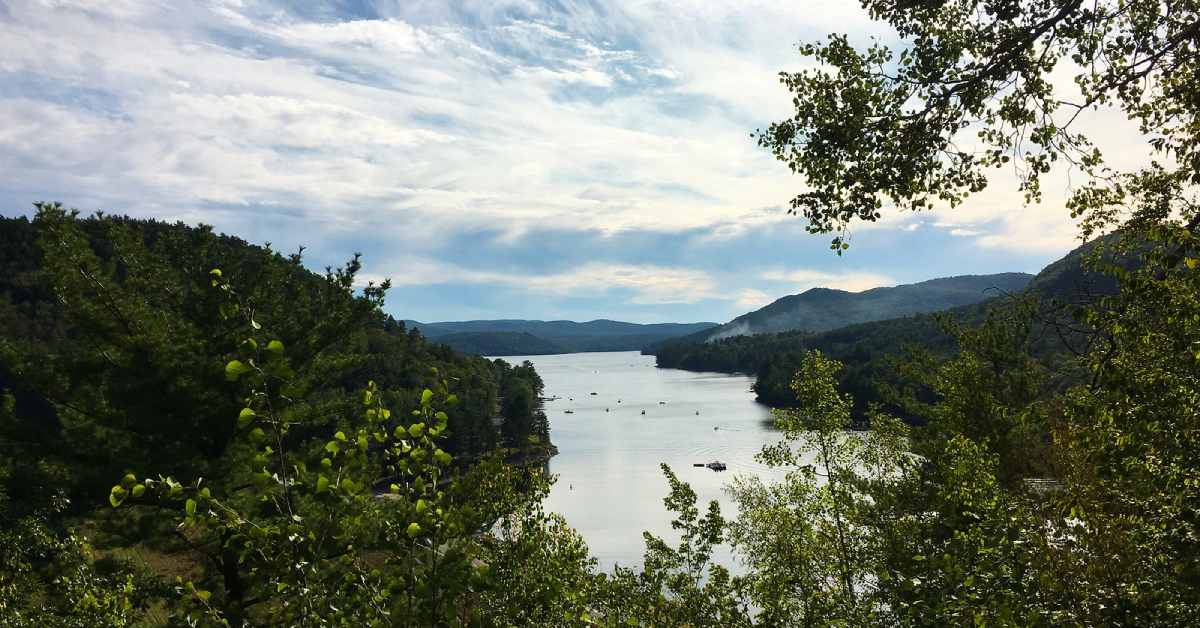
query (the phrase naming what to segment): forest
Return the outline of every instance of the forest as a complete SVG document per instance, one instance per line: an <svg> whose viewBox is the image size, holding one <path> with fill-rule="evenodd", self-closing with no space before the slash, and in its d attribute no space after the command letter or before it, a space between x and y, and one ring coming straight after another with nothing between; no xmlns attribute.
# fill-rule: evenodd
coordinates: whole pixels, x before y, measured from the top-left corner
<svg viewBox="0 0 1200 628"><path fill-rule="evenodd" d="M1053 0L911 3L864 0L863 10L895 31L904 45L855 44L844 34L799 44L800 70L778 75L793 110L752 137L798 178L790 209L839 256L852 251L851 227L895 211L950 213L986 187L997 168L1017 173L1016 191L1040 211L1069 212L1087 247L1041 274L1026 297L934 321L916 317L819 336L772 337L712 346L724 368L754 367L790 402L774 414L781 438L758 455L779 478L738 477L727 487L737 512L706 503L665 464L664 507L672 514L672 538L646 533L644 564L600 574L581 536L541 505L552 480L526 454L549 454L552 436L536 404L542 385L533 367L465 357L428 342L381 312L389 285L358 282L359 258L317 275L304 269L302 259L197 228L75 212L42 202L31 218L3 222L0 365L0 623L17 626L1191 626L1200 612L1200 13L1195 2ZM1131 166L1111 165L1075 115L1100 108L1117 113L1140 133L1150 157ZM1071 170L1071 194L1063 209L1038 206L1055 170ZM1078 300L1060 298L1076 267L1107 287ZM773 339L790 345L773 368L753 362ZM742 559L736 572L712 559L722 545ZM888 347L937 336L897 354ZM1066 71L1069 94L1051 80Z"/></svg>

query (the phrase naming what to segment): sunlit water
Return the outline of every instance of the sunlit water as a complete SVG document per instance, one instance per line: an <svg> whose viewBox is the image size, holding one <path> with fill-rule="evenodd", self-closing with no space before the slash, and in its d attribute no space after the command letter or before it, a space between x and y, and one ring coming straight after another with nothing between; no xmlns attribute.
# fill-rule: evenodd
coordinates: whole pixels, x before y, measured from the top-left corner
<svg viewBox="0 0 1200 628"><path fill-rule="evenodd" d="M662 503L669 489L658 465L666 463L697 492L702 513L710 499L718 499L727 517L736 514L732 502L722 490L736 474L752 474L766 478L779 476L753 459L764 444L778 440L767 408L754 401L751 377L655 368L654 358L633 352L504 357L513 364L529 359L545 382L545 396L559 398L545 402L552 438L560 453L549 461L550 471L559 478L546 502L547 510L562 514L582 535L603 571L618 565L640 567L644 551L643 530L670 539L677 539L670 526L671 516ZM725 473L692 466L718 459L729 466ZM736 563L726 550L719 550L714 558L736 570Z"/></svg>

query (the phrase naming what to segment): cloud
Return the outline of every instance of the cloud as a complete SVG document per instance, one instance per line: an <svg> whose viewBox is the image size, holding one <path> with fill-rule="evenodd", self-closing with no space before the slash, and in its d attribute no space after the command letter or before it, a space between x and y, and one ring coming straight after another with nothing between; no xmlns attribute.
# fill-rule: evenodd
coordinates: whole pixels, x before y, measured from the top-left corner
<svg viewBox="0 0 1200 628"><path fill-rule="evenodd" d="M804 269L796 270L776 270L763 271L759 276L764 281L789 285L791 290L798 292L817 287L832 288L853 292L858 292L880 286L896 285L896 281L889 276L873 272L860 271L838 272L830 272Z"/></svg>
<svg viewBox="0 0 1200 628"><path fill-rule="evenodd" d="M891 282L884 274L840 271L824 236L805 237L784 209L802 182L750 139L749 132L788 115L793 105L776 72L801 68L794 44L838 30L860 44L870 35L894 40L852 0L815 0L800 11L788 2L711 3L699 0L594 2L382 0L324 5L266 0L220 0L186 3L9 0L0 16L0 196L9 214L42 199L139 216L208 223L256 242L269 240L288 250L308 243L316 267L341 261L349 251L364 250L371 272L416 286L414 274L477 287L488 281L533 298L602 293L643 305L760 302L775 290L825 285L855 290ZM992 187L955 210L936 213L954 226L931 225L888 211L880 222L853 225L859 240L954 235L1012 258L1070 248L1074 229L1062 207L1067 178L1049 181L1046 206L1026 209L1006 173L998 173ZM512 261L536 256L545 232L628 242L584 263L574 258L534 272ZM1087 122L1104 137L1106 153L1119 155L1132 138L1101 116ZM458 234L487 231L489 259L465 260ZM784 252L795 259L761 260L784 232L797 234ZM928 270L905 257L886 270L903 277ZM772 279L756 277L757 267L811 267ZM669 257L654 243L671 239L681 250Z"/></svg>
<svg viewBox="0 0 1200 628"><path fill-rule="evenodd" d="M738 294L735 302L737 306L745 310L750 311L756 310L772 302L776 298L767 293L760 290L747 288L742 290Z"/></svg>
<svg viewBox="0 0 1200 628"><path fill-rule="evenodd" d="M968 237L981 235L983 232L981 231L963 228L954 228L949 231L950 235L957 237Z"/></svg>
<svg viewBox="0 0 1200 628"><path fill-rule="evenodd" d="M706 273L695 269L645 265L591 263L560 272L533 274L482 270L442 264L428 260L408 260L398 265L404 268L404 274L392 278L393 285L422 285L451 283L501 285L559 297L574 296L601 296L613 293L628 293L626 297L630 303L645 305L693 303L708 299L720 298L717 283ZM363 285L368 281L381 282L386 276L376 273L358 277L358 282Z"/></svg>

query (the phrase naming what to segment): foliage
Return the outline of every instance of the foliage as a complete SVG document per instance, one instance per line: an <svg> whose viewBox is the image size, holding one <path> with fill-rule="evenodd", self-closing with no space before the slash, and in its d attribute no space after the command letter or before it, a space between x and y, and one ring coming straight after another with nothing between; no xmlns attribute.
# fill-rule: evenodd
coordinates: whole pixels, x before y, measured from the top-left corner
<svg viewBox="0 0 1200 628"><path fill-rule="evenodd" d="M487 457L505 438L509 451L549 447L548 427L536 403L510 409L501 434L493 422L503 398L536 399L543 385L534 368L459 356L380 314L385 286L370 285L353 295L358 258L319 277L301 268L299 255L285 257L198 229L106 217L83 219L54 205L40 205L35 221L6 220L3 227L31 258L4 260L15 271L4 282L0 318L29 333L0 338L0 381L7 387L1 444L7 455L1 487L13 544L52 557L29 562L28 577L6 590L27 594L45 580L72 594L61 602L94 598L115 625L148 612L144 596L132 607L121 587L99 592L92 562L134 544L187 563L176 586L186 604L159 581L139 588L180 620L259 624L268 617L306 625L342 618L404 616L417 624L476 616L479 610L457 603L463 592L507 601L515 576L491 591L470 562L483 553L474 535L508 514L527 510L543 481ZM566 532L539 514L525 516L527 530L555 538ZM100 553L79 552L71 528L85 529L101 544ZM92 512L104 499L121 508L115 513ZM73 579L52 576L65 568L79 572ZM453 404L454 420L434 403ZM391 488L395 498L375 499L374 494ZM39 507L61 492L57 508ZM120 567L112 578L137 572ZM456 478L467 472L467 489Z"/></svg>

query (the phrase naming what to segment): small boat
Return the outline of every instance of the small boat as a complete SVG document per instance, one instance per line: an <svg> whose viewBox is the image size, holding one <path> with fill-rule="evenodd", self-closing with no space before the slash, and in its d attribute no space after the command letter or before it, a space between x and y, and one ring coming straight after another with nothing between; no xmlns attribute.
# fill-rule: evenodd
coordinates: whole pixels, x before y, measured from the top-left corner
<svg viewBox="0 0 1200 628"><path fill-rule="evenodd" d="M668 402L664 401L658 401L659 405L664 405Z"/></svg>
<svg viewBox="0 0 1200 628"><path fill-rule="evenodd" d="M727 468L725 463L718 461L713 461L703 465L706 467L714 471L725 471Z"/></svg>
<svg viewBox="0 0 1200 628"><path fill-rule="evenodd" d="M590 395L595 396L599 393L596 392L591 392Z"/></svg>
<svg viewBox="0 0 1200 628"><path fill-rule="evenodd" d="M645 410L642 410L641 413L643 415L647 414L646 413Z"/></svg>
<svg viewBox="0 0 1200 628"><path fill-rule="evenodd" d="M573 410L568 409L563 413L568 414L574 414Z"/></svg>

